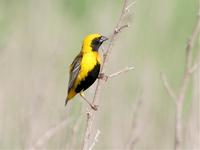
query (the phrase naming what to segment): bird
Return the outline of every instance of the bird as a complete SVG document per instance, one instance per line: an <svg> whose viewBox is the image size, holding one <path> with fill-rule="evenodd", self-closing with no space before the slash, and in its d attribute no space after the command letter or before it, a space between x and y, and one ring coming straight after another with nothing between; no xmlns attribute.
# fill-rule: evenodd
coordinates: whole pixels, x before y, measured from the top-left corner
<svg viewBox="0 0 200 150"><path fill-rule="evenodd" d="M99 75L101 64L101 57L98 51L103 42L104 42L109 39L108 38L98 33L94 33L96 34L90 34L85 37L82 42L82 46L81 50L77 56L75 58L71 64L69 68L69 78L67 96L65 102L65 106L67 105L68 101L69 101L75 96L79 93L82 98L95 110L98 109L88 101L85 97L83 92L87 89L95 82Z"/></svg>

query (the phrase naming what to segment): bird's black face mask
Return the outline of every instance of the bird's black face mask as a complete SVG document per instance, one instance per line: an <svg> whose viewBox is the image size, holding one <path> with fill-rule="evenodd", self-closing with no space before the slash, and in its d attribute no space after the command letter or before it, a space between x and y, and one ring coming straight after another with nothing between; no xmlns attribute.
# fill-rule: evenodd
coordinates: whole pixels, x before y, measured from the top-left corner
<svg viewBox="0 0 200 150"><path fill-rule="evenodd" d="M98 37L92 40L91 46L93 50L94 51L98 51L99 48L104 41L108 40L108 38L104 36L100 36L102 37Z"/></svg>

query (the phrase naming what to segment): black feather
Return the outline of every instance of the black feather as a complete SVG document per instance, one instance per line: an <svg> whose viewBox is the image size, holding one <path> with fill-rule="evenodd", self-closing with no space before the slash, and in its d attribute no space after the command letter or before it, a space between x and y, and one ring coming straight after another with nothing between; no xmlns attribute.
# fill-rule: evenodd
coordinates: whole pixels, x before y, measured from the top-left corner
<svg viewBox="0 0 200 150"><path fill-rule="evenodd" d="M90 87L96 80L98 77L100 70L100 65L98 62L93 69L89 72L88 73L88 74L85 78L85 79L81 81L78 85L75 90L76 93L78 93L83 90L83 91Z"/></svg>

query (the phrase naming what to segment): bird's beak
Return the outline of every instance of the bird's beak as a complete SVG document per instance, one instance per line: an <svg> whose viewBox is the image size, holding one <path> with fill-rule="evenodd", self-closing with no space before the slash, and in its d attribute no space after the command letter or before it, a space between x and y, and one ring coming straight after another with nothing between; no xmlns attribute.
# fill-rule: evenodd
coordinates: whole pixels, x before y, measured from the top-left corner
<svg viewBox="0 0 200 150"><path fill-rule="evenodd" d="M110 39L104 36L101 36L100 41L102 43L107 40Z"/></svg>

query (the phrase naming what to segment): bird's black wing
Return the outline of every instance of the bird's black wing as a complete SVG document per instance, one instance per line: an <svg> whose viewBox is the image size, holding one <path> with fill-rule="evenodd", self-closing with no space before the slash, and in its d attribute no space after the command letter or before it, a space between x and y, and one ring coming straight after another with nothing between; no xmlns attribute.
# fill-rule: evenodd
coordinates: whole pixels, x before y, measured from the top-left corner
<svg viewBox="0 0 200 150"><path fill-rule="evenodd" d="M70 75L68 87L68 91L72 88L77 77L80 71L81 67L80 63L81 65L82 55L80 52L80 54L76 56L76 57L70 66Z"/></svg>

